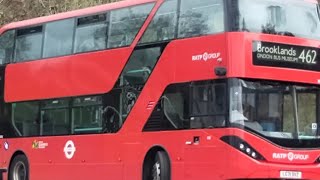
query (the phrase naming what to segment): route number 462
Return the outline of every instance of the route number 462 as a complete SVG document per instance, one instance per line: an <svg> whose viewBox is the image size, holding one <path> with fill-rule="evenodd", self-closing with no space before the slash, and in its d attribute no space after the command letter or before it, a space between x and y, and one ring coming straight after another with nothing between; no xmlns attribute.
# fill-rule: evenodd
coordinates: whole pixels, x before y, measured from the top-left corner
<svg viewBox="0 0 320 180"><path fill-rule="evenodd" d="M303 50L300 55L299 58L302 62L302 63L313 64L317 64L316 59L317 55L317 51L315 50Z"/></svg>

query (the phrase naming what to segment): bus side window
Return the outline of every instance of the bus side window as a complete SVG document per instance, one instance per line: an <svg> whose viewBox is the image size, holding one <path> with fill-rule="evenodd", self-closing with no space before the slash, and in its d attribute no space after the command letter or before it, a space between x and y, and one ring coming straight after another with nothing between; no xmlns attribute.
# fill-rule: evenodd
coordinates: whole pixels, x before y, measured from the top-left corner
<svg viewBox="0 0 320 180"><path fill-rule="evenodd" d="M163 94L160 98L157 104L148 120L143 129L143 131L154 131L173 130L190 129L189 110L189 96L188 98L189 93L188 82L183 84L173 84L168 86Z"/></svg>
<svg viewBox="0 0 320 180"><path fill-rule="evenodd" d="M170 123L173 127L175 129L182 129L183 127L184 116L184 102L185 100L182 93L180 92L176 92L178 93L168 93L164 94L161 98L161 103L165 117Z"/></svg>
<svg viewBox="0 0 320 180"><path fill-rule="evenodd" d="M69 108L68 110L69 103L69 99L60 99L58 100L50 100L42 102L41 109L40 130L40 135L44 136L45 135L65 135L70 134L71 129L70 128Z"/></svg>
<svg viewBox="0 0 320 180"><path fill-rule="evenodd" d="M127 46L131 44L144 22L151 10L154 4L150 3L148 4L125 8L111 11L110 26L108 38L108 48L113 48Z"/></svg>
<svg viewBox="0 0 320 180"><path fill-rule="evenodd" d="M160 42L163 41L173 39L175 38L175 34L177 18L177 0L166 0L161 6L154 17L152 21L148 27L141 40L140 39L140 43Z"/></svg>
<svg viewBox="0 0 320 180"><path fill-rule="evenodd" d="M134 51L129 60L128 63L124 69L123 73L121 75L121 84L120 86L130 85L131 86L135 86L144 85L147 80L149 77L161 53L161 48L159 47L151 47L153 48L139 49Z"/></svg>
<svg viewBox="0 0 320 180"><path fill-rule="evenodd" d="M96 15L85 17L84 17L77 19L77 28L76 28L74 53L93 51L105 49L107 48L107 31L108 25L107 18L107 14L99 14L101 15Z"/></svg>
<svg viewBox="0 0 320 180"><path fill-rule="evenodd" d="M14 47L14 40L15 30L11 30L11 31L6 32L2 35L0 37L0 64L6 64L12 62Z"/></svg>
<svg viewBox="0 0 320 180"><path fill-rule="evenodd" d="M103 95L102 98L103 109L102 112L102 133L116 133L121 127L123 122L122 121L122 116L120 110L120 99L121 89L113 89L112 91L108 93Z"/></svg>
<svg viewBox="0 0 320 180"><path fill-rule="evenodd" d="M15 50L15 61L18 62L29 60L40 59L42 54L43 30L43 26L35 26L37 27L33 27L22 29L17 30L17 33L15 45L16 45Z"/></svg>
<svg viewBox="0 0 320 180"><path fill-rule="evenodd" d="M43 57L44 58L59 56L71 54L72 52L73 37L74 31L74 19L65 19L67 20L63 20L51 22L46 24L44 40Z"/></svg>
<svg viewBox="0 0 320 180"><path fill-rule="evenodd" d="M190 120L191 128L211 128L224 127L226 119L225 120L226 108L226 90L225 83L219 83L213 82L215 83L209 82L211 83L205 82L207 83L198 83L192 84L191 93L192 100L191 107L191 114Z"/></svg>
<svg viewBox="0 0 320 180"><path fill-rule="evenodd" d="M27 137L28 136L35 136L40 135L39 112L39 103L37 102L24 102L20 103L13 103L12 106L12 125L18 135Z"/></svg>
<svg viewBox="0 0 320 180"><path fill-rule="evenodd" d="M102 132L102 96L92 96L88 97L78 97L73 99L72 104L72 126L71 130L72 130L71 134L89 134L98 133Z"/></svg>
<svg viewBox="0 0 320 180"><path fill-rule="evenodd" d="M195 36L211 34L221 32L224 30L223 21L223 0L201 0L197 1L191 0L182 0L181 3L179 18L179 27L178 38L192 37Z"/></svg>

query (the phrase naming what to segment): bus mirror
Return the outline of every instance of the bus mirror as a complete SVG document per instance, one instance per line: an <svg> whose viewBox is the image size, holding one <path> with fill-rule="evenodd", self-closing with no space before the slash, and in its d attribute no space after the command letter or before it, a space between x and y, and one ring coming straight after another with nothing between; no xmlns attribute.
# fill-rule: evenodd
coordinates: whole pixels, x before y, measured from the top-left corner
<svg viewBox="0 0 320 180"><path fill-rule="evenodd" d="M215 74L218 76L225 76L227 73L227 71L225 67L216 67L214 70Z"/></svg>

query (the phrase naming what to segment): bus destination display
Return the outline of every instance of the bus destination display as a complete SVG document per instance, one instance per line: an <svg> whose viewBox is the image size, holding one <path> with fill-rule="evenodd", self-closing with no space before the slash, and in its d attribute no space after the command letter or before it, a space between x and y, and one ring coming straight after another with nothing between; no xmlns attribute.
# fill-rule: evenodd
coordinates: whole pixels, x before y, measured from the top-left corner
<svg viewBox="0 0 320 180"><path fill-rule="evenodd" d="M253 41L253 49L252 53L253 57L253 64L256 65L266 66L279 67L283 67L301 69L307 70L320 71L319 53L320 53L319 49L312 47L300 46L284 44L267 42L257 41Z"/></svg>

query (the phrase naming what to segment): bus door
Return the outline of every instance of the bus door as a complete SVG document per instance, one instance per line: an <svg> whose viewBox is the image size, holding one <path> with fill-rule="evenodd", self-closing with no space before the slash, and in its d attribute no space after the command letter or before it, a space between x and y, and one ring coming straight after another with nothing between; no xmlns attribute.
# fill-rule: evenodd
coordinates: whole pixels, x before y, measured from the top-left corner
<svg viewBox="0 0 320 180"><path fill-rule="evenodd" d="M226 124L226 114L227 110L226 105L226 81L204 81L202 82L198 82L191 84L190 91L190 118L190 130L185 132L186 138L184 155L185 163L185 179L211 179L206 172L214 172L216 177L223 177L223 172L225 167L224 163L228 161L222 158L227 157L216 131L221 131Z"/></svg>
<svg viewBox="0 0 320 180"><path fill-rule="evenodd" d="M172 130L183 133L183 143L182 141L183 151L184 172L185 179L208 179L208 178L205 172L211 172L215 170L222 175L223 169L223 163L227 161L220 158L226 157L220 138L216 133L220 128L220 132L225 127L227 110L226 105L226 84L225 80L212 80L210 81L203 81L179 84L174 84L167 87L161 99L161 105L163 109L166 121L162 124L165 129Z"/></svg>

